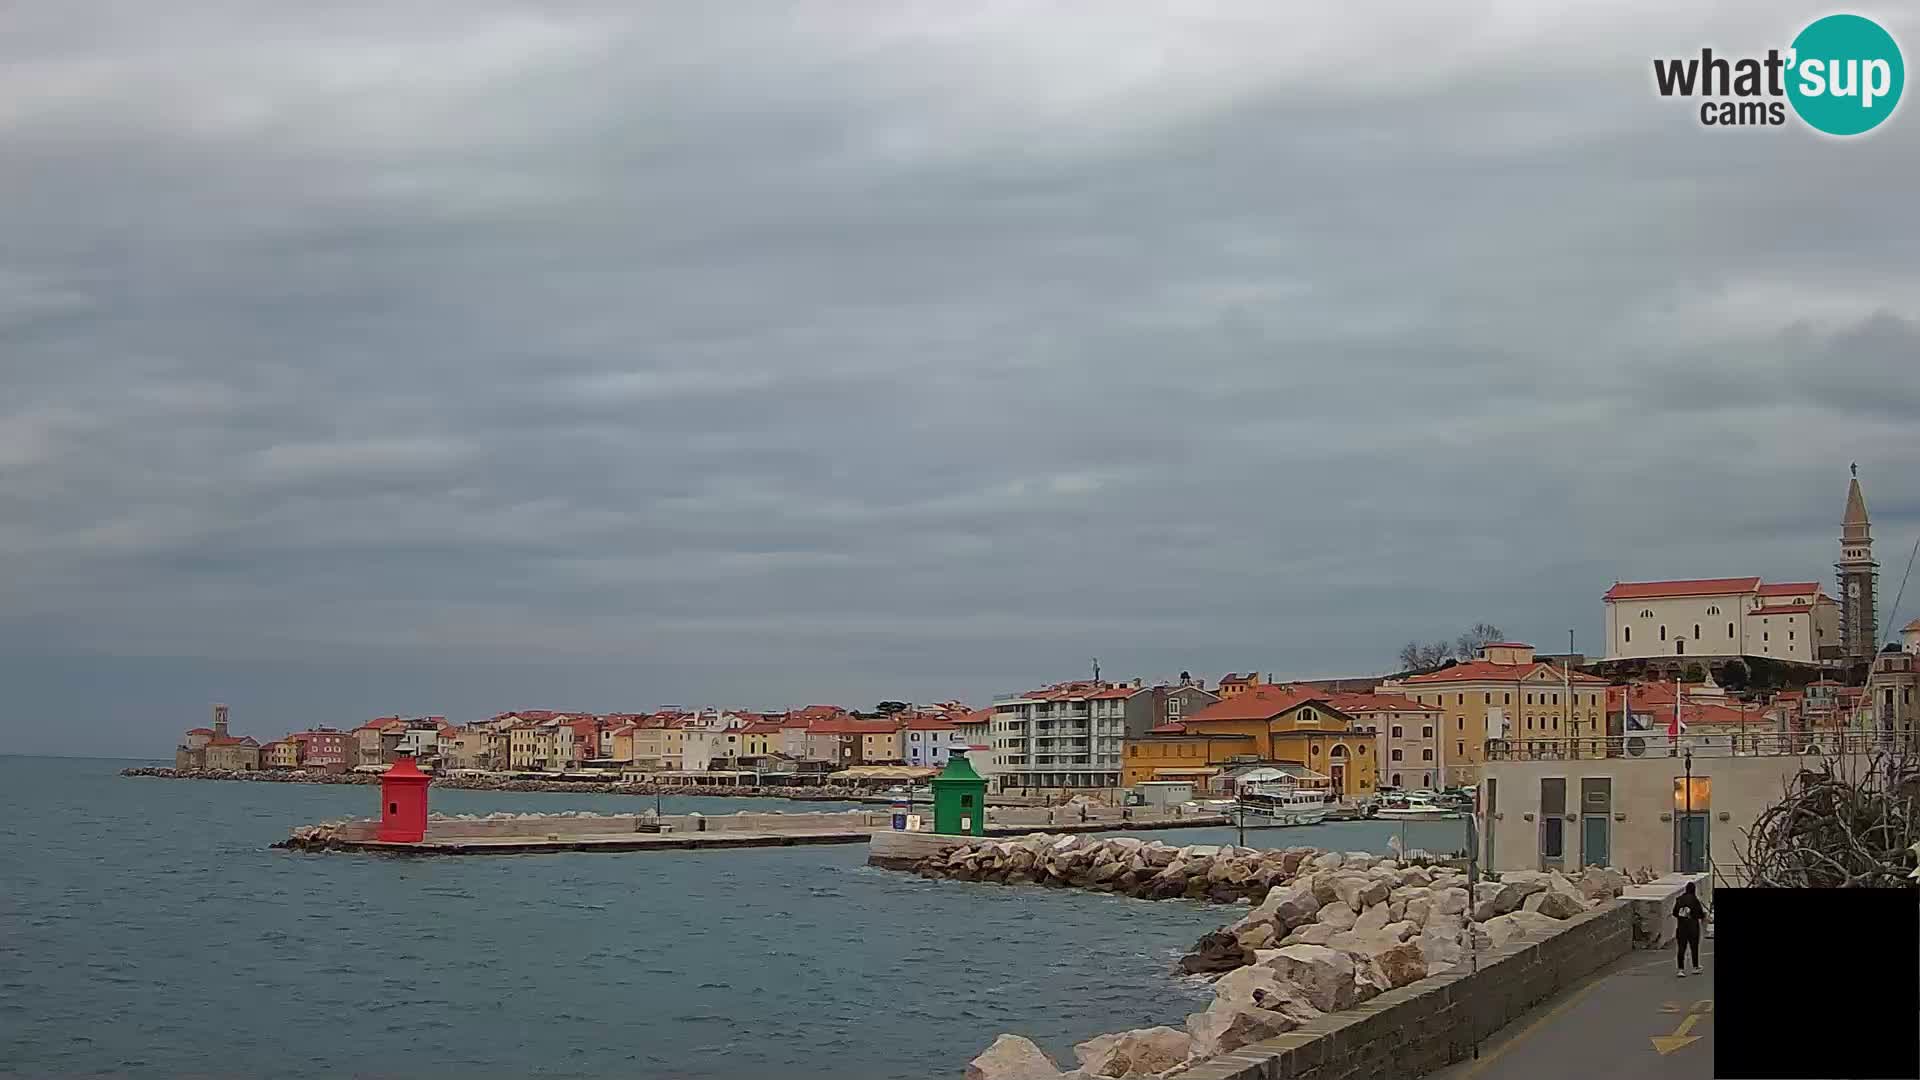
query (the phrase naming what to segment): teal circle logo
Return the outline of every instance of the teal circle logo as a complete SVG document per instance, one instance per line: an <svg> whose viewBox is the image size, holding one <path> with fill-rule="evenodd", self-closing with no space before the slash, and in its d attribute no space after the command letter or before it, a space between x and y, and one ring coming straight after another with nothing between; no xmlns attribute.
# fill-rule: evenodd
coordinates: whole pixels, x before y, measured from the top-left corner
<svg viewBox="0 0 1920 1080"><path fill-rule="evenodd" d="M1787 93L1795 112L1810 126L1828 135L1849 136L1865 133L1882 123L1897 107L1904 85L1904 64L1898 45L1887 31L1870 19L1852 14L1833 14L1807 25L1792 42L1791 73Z"/></svg>

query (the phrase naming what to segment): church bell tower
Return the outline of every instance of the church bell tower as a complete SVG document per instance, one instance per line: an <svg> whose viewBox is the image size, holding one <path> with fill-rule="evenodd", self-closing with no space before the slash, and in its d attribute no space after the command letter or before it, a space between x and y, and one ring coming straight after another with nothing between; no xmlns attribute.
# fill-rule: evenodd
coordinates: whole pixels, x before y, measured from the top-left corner
<svg viewBox="0 0 1920 1080"><path fill-rule="evenodd" d="M1857 474L1857 464L1850 467L1852 472L1842 524L1841 555L1836 567L1841 611L1840 625L1842 658L1847 665L1870 664L1877 650L1877 627L1876 596L1878 563L1873 559L1870 521Z"/></svg>

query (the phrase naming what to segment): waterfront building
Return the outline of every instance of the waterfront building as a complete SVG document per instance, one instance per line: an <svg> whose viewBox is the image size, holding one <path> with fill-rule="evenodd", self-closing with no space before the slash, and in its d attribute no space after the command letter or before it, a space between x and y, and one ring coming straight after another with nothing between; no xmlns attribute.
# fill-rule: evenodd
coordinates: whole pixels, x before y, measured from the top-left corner
<svg viewBox="0 0 1920 1080"><path fill-rule="evenodd" d="M957 723L940 717L924 715L916 715L908 720L902 732L905 763L911 766L944 767L955 750L965 751L969 744L965 734Z"/></svg>
<svg viewBox="0 0 1920 1080"><path fill-rule="evenodd" d="M1121 757L1126 735L1126 702L1135 692L1102 682L1078 681L995 699L992 744L1003 790L1099 789L1120 786Z"/></svg>
<svg viewBox="0 0 1920 1080"><path fill-rule="evenodd" d="M1332 706L1354 718L1350 729L1357 734L1373 736L1380 786L1429 790L1446 786L1441 766L1442 757L1440 729L1444 721L1444 712L1436 705L1425 704L1400 694L1380 693L1329 693L1325 697Z"/></svg>
<svg viewBox="0 0 1920 1080"><path fill-rule="evenodd" d="M1487 645L1472 660L1421 675L1382 681L1379 692L1396 693L1444 712L1436 755L1447 786L1473 784L1489 742L1532 746L1558 744L1604 731L1604 695L1606 680L1536 660L1530 644L1507 642Z"/></svg>
<svg viewBox="0 0 1920 1080"><path fill-rule="evenodd" d="M1326 777L1332 792L1343 797L1366 797L1377 789L1378 762L1375 737L1367 729L1355 730L1355 717L1330 703L1330 696L1316 690L1267 683L1159 727L1127 744L1125 775L1129 784L1157 780L1192 780L1210 790L1221 790L1221 781L1241 766L1293 766L1305 774Z"/></svg>
<svg viewBox="0 0 1920 1080"><path fill-rule="evenodd" d="M292 736L264 744L259 749L259 757L263 768L292 770L300 767L300 745Z"/></svg>
<svg viewBox="0 0 1920 1080"><path fill-rule="evenodd" d="M299 744L298 759L301 768L336 772L343 772L350 768L352 760L351 740L347 733L328 728L319 728L292 734L288 737Z"/></svg>
<svg viewBox="0 0 1920 1080"><path fill-rule="evenodd" d="M1836 759L1841 769L1864 773L1875 736L1847 733L1821 739L1816 753L1805 753L1808 743L1792 733L1747 730L1712 721L1689 709L1692 722L1669 744L1635 753L1628 735L1584 740L1576 757L1515 744L1491 747L1483 765L1477 810L1484 863L1491 870L1576 870L1587 865L1688 873L1710 872L1729 885L1744 881L1744 837L1763 810L1777 802L1797 774Z"/></svg>
<svg viewBox="0 0 1920 1080"><path fill-rule="evenodd" d="M225 704L215 704L213 708L213 727L190 729L186 734L184 742L176 748L175 767L181 769L214 769L234 771L258 770L261 766L260 746L252 736L234 737L229 730L229 711Z"/></svg>

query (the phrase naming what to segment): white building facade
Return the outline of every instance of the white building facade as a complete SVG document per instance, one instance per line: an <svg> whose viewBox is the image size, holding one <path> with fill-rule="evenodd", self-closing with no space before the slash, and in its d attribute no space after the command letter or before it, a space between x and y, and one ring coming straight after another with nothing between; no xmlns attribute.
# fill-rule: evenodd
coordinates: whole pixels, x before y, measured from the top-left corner
<svg viewBox="0 0 1920 1080"><path fill-rule="evenodd" d="M995 701L990 736L1001 791L1110 788L1120 786L1127 702L1138 690L1091 683L1070 683Z"/></svg>
<svg viewBox="0 0 1920 1080"><path fill-rule="evenodd" d="M1813 582L1767 584L1757 577L1616 583L1604 596L1608 660L1699 657L1710 660L1756 657L1812 665L1838 657L1840 615L1838 605Z"/></svg>

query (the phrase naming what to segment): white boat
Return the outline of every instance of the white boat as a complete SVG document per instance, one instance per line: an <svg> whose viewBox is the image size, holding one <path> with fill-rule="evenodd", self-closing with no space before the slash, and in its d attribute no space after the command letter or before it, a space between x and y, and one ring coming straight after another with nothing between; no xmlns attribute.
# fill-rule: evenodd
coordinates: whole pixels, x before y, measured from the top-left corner
<svg viewBox="0 0 1920 1080"><path fill-rule="evenodd" d="M1306 825L1315 824L1325 819L1333 808L1323 792L1295 787L1256 783L1243 786L1238 804L1239 811L1247 815L1266 818L1274 825Z"/></svg>
<svg viewBox="0 0 1920 1080"><path fill-rule="evenodd" d="M1465 816L1458 811L1437 804L1431 796L1412 795L1382 803L1375 811L1375 818L1394 820L1441 820Z"/></svg>

